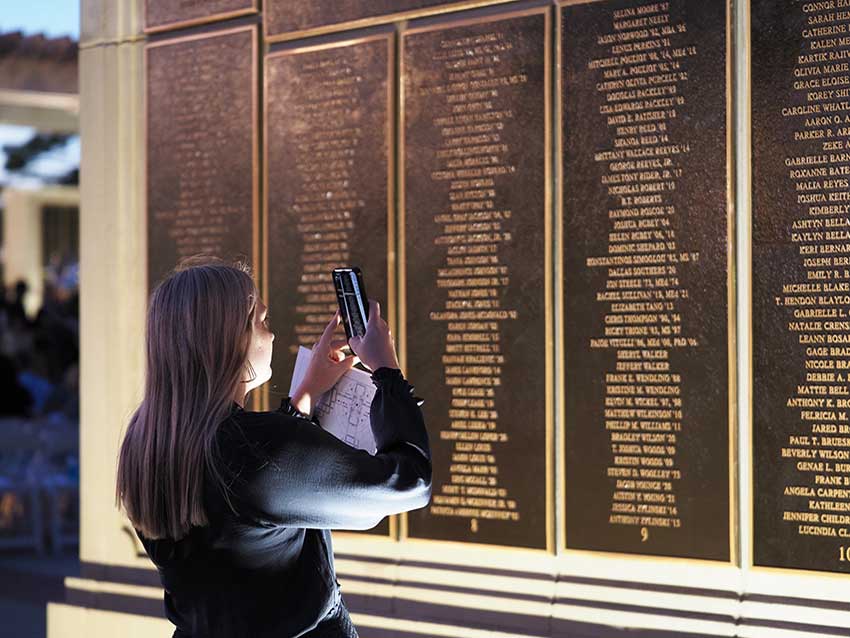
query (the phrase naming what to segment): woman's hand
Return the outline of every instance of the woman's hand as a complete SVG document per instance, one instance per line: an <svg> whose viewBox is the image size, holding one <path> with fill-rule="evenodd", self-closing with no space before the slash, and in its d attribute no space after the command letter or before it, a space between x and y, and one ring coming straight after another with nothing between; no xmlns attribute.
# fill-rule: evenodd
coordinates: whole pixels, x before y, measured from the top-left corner
<svg viewBox="0 0 850 638"><path fill-rule="evenodd" d="M341 349L347 342L343 339L334 341L333 336L340 323L340 316L338 310L325 329L320 339L312 348L312 357L305 375L298 388L290 400L293 406L305 414L311 414L319 397L333 387L341 377L353 366L358 357L353 356L345 356Z"/></svg>
<svg viewBox="0 0 850 638"><path fill-rule="evenodd" d="M363 363L373 371L383 367L400 369L398 362L393 339L387 323L380 316L380 305L375 299L369 299L369 317L365 333L362 337L354 336L349 341L350 347Z"/></svg>

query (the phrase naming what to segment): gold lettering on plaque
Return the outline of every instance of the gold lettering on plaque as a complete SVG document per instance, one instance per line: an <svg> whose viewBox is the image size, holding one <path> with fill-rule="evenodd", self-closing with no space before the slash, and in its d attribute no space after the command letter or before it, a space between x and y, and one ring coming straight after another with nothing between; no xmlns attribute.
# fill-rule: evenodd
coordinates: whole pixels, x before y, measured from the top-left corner
<svg viewBox="0 0 850 638"><path fill-rule="evenodd" d="M361 108L360 85L365 79L349 61L344 50L330 52L324 56L299 58L298 79L311 89L292 115L298 124L289 128L293 135L289 142L294 151L296 169L300 178L293 201L292 208L303 248L297 289L295 343L290 344L290 351L296 353L299 345L310 346L319 339L329 317L338 307L330 275L331 269L350 262L350 235L355 220L366 205L358 191L354 173L361 142L370 133L359 126L357 112Z"/></svg>
<svg viewBox="0 0 850 638"><path fill-rule="evenodd" d="M678 183L686 177L678 159L691 150L686 139L678 139L667 124L687 113L688 60L697 54L697 47L689 43L685 21L672 21L668 3L654 3L613 11L610 31L597 35L597 44L604 46L605 56L591 59L587 68L597 71L596 93L601 97L599 108L611 133L610 146L595 150L594 159L601 169L600 182L610 199L607 254L587 258L586 267L606 269L605 289L597 291L596 300L606 308L601 332L591 337L589 347L610 352L616 357L614 367L605 373L604 426L610 438L611 463L605 470L613 488L608 523L633 527L645 543L655 528L681 528L676 488L684 473L676 456L686 407L682 391L682 373L675 368L673 352L699 347L698 337L687 330L689 291L680 280L680 272L699 263L700 253L687 250L677 235L677 206L673 202Z"/></svg>
<svg viewBox="0 0 850 638"><path fill-rule="evenodd" d="M446 341L442 356L445 384L450 387L449 428L439 432L440 440L453 442L449 470L451 482L439 486L429 510L432 515L468 518L471 532L478 532L480 519L520 521L517 501L500 482L498 453L501 444L508 442L510 436L501 428L495 400L501 385L504 357L500 337L500 323L518 319L518 310L505 306L505 290L510 284L510 267L504 263L500 248L512 242L514 211L499 206L499 190L511 187L505 178L517 172L507 159L510 148L503 138L504 128L515 125L510 96L527 82L527 76L517 72L510 56L513 46L508 36L494 31L478 35L441 40L433 60L444 70L436 84L427 84L418 90L421 96L439 96L440 106L431 118L439 145L435 155L437 165L430 175L431 181L448 185L448 199L433 219L442 229L433 244L445 248L446 261L437 271L436 286L447 294L443 309L431 312L430 321L446 323Z"/></svg>
<svg viewBox="0 0 850 638"><path fill-rule="evenodd" d="M786 399L786 408L795 412L799 426L790 431L780 453L783 462L790 462L795 470L791 482L781 487L784 498L782 520L796 525L797 535L850 538L850 386L847 379L850 372L850 163L850 49L850 11L840 9L842 2L810 2L787 9L803 13L803 47L797 56L792 81L794 104L776 104L777 113L792 126L788 143L793 152L782 159L788 176L794 187L799 214L784 231L796 249L806 278L783 283L772 302L785 312L785 328L805 353L805 368L794 372L797 376L796 391ZM839 547L834 560L847 561L846 547Z"/></svg>
<svg viewBox="0 0 850 638"><path fill-rule="evenodd" d="M216 120L210 120L210 114L233 114L235 97L232 91L216 91L210 89L221 77L223 52L233 51L233 39L244 38L250 42L250 34L232 36L207 38L191 43L191 50L183 50L180 64L170 64L164 59L167 54L156 48L152 49L151 81L162 87L176 85L180 89L157 92L157 103L151 107L156 113L167 114L169 139L153 140L156 145L167 145L169 162L174 168L175 198L161 201L164 206L152 209L151 218L159 226L167 228L167 237L174 242L176 262L188 256L203 254L231 257L225 247L232 243L231 233L245 218L245 201L237 196L223 196L221 159L233 137L233 131ZM188 45L179 44L167 47L163 51ZM249 96L244 95L246 106L250 103Z"/></svg>

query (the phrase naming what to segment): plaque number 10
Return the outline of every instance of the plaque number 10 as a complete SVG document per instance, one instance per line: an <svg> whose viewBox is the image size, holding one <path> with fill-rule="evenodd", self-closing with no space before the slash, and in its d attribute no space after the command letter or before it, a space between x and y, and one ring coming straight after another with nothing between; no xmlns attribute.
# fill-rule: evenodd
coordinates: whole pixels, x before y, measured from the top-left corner
<svg viewBox="0 0 850 638"><path fill-rule="evenodd" d="M843 546L839 546L839 558L840 562L847 562L850 558L850 553L847 548Z"/></svg>

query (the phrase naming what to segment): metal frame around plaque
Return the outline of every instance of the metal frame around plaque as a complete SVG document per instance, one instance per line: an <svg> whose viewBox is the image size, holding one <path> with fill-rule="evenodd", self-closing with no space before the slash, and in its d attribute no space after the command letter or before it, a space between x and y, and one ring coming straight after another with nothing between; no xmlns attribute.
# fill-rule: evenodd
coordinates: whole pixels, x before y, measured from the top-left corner
<svg viewBox="0 0 850 638"><path fill-rule="evenodd" d="M747 510L749 517L747 545L747 560L745 566L748 570L759 572L782 574L798 573L814 575L819 577L846 578L843 574L773 567L757 566L754 558L755 542L754 522L755 518L754 485L755 480L753 444L754 438L754 372L753 368L754 360L752 340L753 323L752 280L752 243L753 239L752 186L752 101L751 97L752 85L752 59L750 33L746 33L747 74L746 106L742 111L747 139L745 150L747 162L747 192L748 200L745 209L747 213L746 241L749 251L749 295L747 301L747 313L749 320L749 347L746 355L748 368L747 388L748 406L750 416L748 426L749 449L746 456L749 467L749 480L747 486ZM750 2L746 2L743 7L745 14L745 23L750 31L752 27Z"/></svg>
<svg viewBox="0 0 850 638"><path fill-rule="evenodd" d="M394 31L370 35L350 37L319 44L310 44L274 51L265 56L265 60L315 51L347 47L383 40L387 43L387 146L387 295L387 321L391 330L397 335L397 273L395 204L396 200L394 150L396 146L395 135L395 121L396 51ZM269 208L269 133L268 102L270 93L268 89L269 75L269 65L264 63L263 92L263 219L262 294L268 299L269 248L268 244ZM335 537L351 537L360 539L397 541L399 531L398 515L392 515L388 517L389 530L387 535L338 531L334 532ZM268 386L264 385L263 406L268 409Z"/></svg>
<svg viewBox="0 0 850 638"><path fill-rule="evenodd" d="M738 464L737 335L737 303L736 290L737 256L734 249L736 233L735 219L736 215L734 184L735 168L734 160L735 122L733 118L732 29L732 3L726 2L725 39L726 145L727 255L727 316L728 390L729 508L729 561L722 561L694 558L673 557L569 548L567 544L566 523L568 514L565 495L557 505L562 510L558 527L560 538L558 548L560 552L572 555L600 556L665 563L674 562L712 565L721 564L739 565L740 559ZM566 479L565 439L566 414L564 398L566 390L564 363L565 347L563 334L564 324L564 287L559 283L555 292L559 321L556 332L559 373L557 417L561 425L559 441L560 449L557 472L562 482ZM556 205L556 242L560 252L557 262L558 283L563 279L563 135L562 72L555 77L555 97L557 101L555 141L556 145L558 197ZM562 11L564 7L606 1L602 0L559 0L557 6L555 44L559 69L562 61ZM752 479L750 485L750 498L752 503Z"/></svg>
<svg viewBox="0 0 850 638"><path fill-rule="evenodd" d="M148 83L148 53L152 49L197 40L206 39L246 32L251 32L251 57L252 75L251 79L252 175L252 252L251 265L254 282L259 286L258 280L260 263L259 248L260 241L259 234L259 137L258 70L258 29L251 25L159 40L146 45L144 49L144 84L145 88L143 97L144 127L143 135L144 145L143 174L143 201L146 233L151 222L148 201L148 186L149 182L147 152L149 114ZM150 283L147 279L150 265L146 264L146 290L150 290ZM146 246L146 256L149 250Z"/></svg>
<svg viewBox="0 0 850 638"><path fill-rule="evenodd" d="M398 263L399 281L399 322L402 332L398 341L398 348L401 365L406 369L407 361L406 307L405 193L404 138L405 124L404 59L403 53L405 36L461 26L481 24L534 15L542 15L544 19L544 146L547 150L544 163L544 233L545 253L544 258L545 350L546 354L545 369L545 465L546 549L541 549L492 544L480 544L469 541L448 541L408 536L408 513L401 514L400 539L409 543L435 544L462 547L470 545L516 552L554 555L556 551L555 535L554 450L554 394L555 390L554 369L554 294L553 207L552 162L553 126L552 89L553 83L552 6L537 6L481 16L463 16L423 26L415 25L399 34L399 47L400 87L398 139L399 177Z"/></svg>
<svg viewBox="0 0 850 638"><path fill-rule="evenodd" d="M269 43L288 41L343 31L353 30L400 21L420 18L471 9L503 4L515 1L513 0L457 0L453 2L449 0L442 5L389 13L350 21L336 23L283 33L273 34L269 33L264 20L264 39ZM267 4L275 0L266 0ZM361 0L365 3L370 0ZM280 2L285 0L276 0Z"/></svg>
<svg viewBox="0 0 850 638"><path fill-rule="evenodd" d="M143 5L143 33L148 34L154 34L172 30L182 29L188 27L197 26L230 19L244 16L253 15L259 12L258 4L258 0L250 0L251 6L243 9L228 12L206 15L201 17L181 20L148 27L148 3L151 0L144 0Z"/></svg>

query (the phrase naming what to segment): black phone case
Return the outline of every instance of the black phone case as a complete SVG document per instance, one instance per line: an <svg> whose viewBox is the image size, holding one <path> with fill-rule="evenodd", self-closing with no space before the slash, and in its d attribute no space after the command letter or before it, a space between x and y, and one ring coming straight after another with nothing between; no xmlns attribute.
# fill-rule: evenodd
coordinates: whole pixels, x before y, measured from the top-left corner
<svg viewBox="0 0 850 638"><path fill-rule="evenodd" d="M365 333L369 310L365 287L360 269L356 267L333 269L332 276L343 325L348 339L354 336L361 336ZM356 281L356 287L351 279L352 273ZM359 312L362 306L363 312Z"/></svg>

